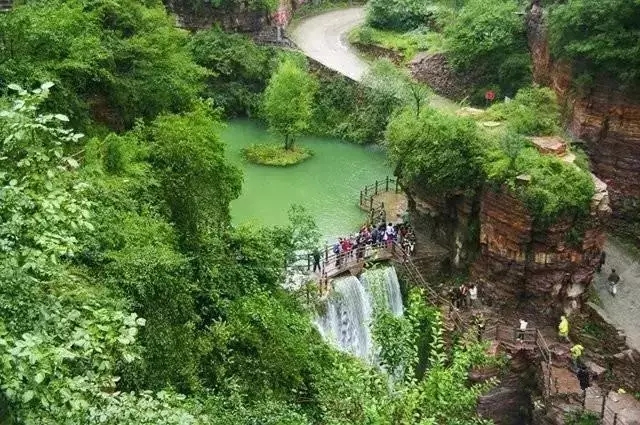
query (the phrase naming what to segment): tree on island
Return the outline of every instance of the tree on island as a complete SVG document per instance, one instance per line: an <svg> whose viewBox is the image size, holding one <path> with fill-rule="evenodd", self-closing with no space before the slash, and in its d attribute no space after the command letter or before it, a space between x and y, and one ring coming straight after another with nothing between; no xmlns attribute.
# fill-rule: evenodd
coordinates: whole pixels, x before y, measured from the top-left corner
<svg viewBox="0 0 640 425"><path fill-rule="evenodd" d="M281 63L276 71L272 76L265 91L264 102L264 110L270 129L284 137L284 149L293 150L295 138L308 128L312 113L313 99L317 88L316 81L303 69L291 59L287 59Z"/></svg>

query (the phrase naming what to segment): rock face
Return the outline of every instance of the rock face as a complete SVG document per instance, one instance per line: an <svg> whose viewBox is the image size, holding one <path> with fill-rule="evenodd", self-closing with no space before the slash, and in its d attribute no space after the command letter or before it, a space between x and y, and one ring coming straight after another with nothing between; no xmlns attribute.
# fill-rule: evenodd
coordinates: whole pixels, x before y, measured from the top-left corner
<svg viewBox="0 0 640 425"><path fill-rule="evenodd" d="M445 55L441 53L429 54L422 53L417 55L409 64L410 70L414 78L419 81L427 84L439 95L456 100L460 100L472 94L474 83L478 76L472 72L462 73L455 72L449 64Z"/></svg>
<svg viewBox="0 0 640 425"><path fill-rule="evenodd" d="M528 310L536 317L555 321L559 310L569 312L579 308L583 294L590 283L604 245L605 237L601 219L607 214L605 209L601 217L596 209L580 227L572 219L561 219L543 231L534 229L533 220L524 204L507 190L487 187L482 194L480 204L480 254L472 267L472 278L481 283L484 295L490 301L513 307L515 302L521 303L520 310ZM569 234L576 240L570 240Z"/></svg>
<svg viewBox="0 0 640 425"><path fill-rule="evenodd" d="M566 108L567 127L574 136L585 141L594 172L601 179L608 184L615 216L631 216L640 210L640 96L605 76L597 76L591 88L581 93L573 88L571 67L565 63L554 61L550 54L544 18L544 12L539 0L534 0L527 19L529 44L533 59L534 69L534 78L538 83L552 87Z"/></svg>
<svg viewBox="0 0 640 425"><path fill-rule="evenodd" d="M532 368L533 363L526 353L521 352L516 354L509 363L509 369L499 378L499 385L478 398L477 413L483 417L492 420L498 425L520 425L530 423L531 409L531 388L535 388L535 374Z"/></svg>
<svg viewBox="0 0 640 425"><path fill-rule="evenodd" d="M211 2L195 2L184 0L165 0L165 5L176 17L177 25L187 29L205 29L217 24L226 30L248 33L257 33L266 25L268 25L270 16L265 10L251 10L240 3L234 3L233 7L229 6L214 7Z"/></svg>
<svg viewBox="0 0 640 425"><path fill-rule="evenodd" d="M479 226L478 219L479 205L476 199L472 199L462 194L445 199L431 196L419 188L414 187L408 191L409 203L409 208L411 215L411 222L416 232L418 240L422 241L427 240L432 241L445 249L447 254L442 258L446 258L443 265L445 269L454 269L466 267L471 263L477 250L478 232Z"/></svg>
<svg viewBox="0 0 640 425"><path fill-rule="evenodd" d="M166 6L176 17L176 24L180 27L192 30L205 29L218 25L227 31L239 32L251 35L257 42L272 43L280 43L282 39L282 28L288 24L298 3L296 0L281 0L277 12L271 13L264 9L250 9L247 2L235 2L227 1L218 6L214 6L211 1L196 2L188 0L163 0Z"/></svg>

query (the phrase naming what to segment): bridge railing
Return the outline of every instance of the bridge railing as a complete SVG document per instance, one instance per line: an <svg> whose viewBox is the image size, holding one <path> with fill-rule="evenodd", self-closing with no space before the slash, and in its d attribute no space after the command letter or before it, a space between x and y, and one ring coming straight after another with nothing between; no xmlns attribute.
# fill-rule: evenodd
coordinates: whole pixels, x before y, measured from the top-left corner
<svg viewBox="0 0 640 425"><path fill-rule="evenodd" d="M374 198L379 194L388 192L399 193L401 189L397 179L388 176L382 180L377 180L372 184L364 186L360 192L359 201L359 207L365 211L369 212L369 218L370 222L373 222L375 218L384 212L384 203Z"/></svg>

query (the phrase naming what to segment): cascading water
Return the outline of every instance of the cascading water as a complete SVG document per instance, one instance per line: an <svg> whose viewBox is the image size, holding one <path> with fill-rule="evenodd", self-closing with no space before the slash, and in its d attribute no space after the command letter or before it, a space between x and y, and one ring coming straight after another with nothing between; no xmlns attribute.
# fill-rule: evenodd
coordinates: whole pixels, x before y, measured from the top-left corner
<svg viewBox="0 0 640 425"><path fill-rule="evenodd" d="M373 363L375 359L375 351L371 333L372 320L379 309L386 309L396 316L401 316L403 312L401 293L396 273L394 267L387 267L367 271L362 274L360 280L352 276L341 278L334 282L333 289L327 300L325 313L316 319L316 325L325 339L334 344L340 349Z"/></svg>

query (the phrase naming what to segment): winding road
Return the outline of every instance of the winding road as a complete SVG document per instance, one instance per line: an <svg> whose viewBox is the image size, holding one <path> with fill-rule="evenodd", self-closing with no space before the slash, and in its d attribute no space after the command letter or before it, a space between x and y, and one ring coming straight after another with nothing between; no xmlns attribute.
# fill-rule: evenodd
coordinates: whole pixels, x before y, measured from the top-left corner
<svg viewBox="0 0 640 425"><path fill-rule="evenodd" d="M325 13L305 19L292 29L291 36L296 44L307 56L336 71L352 79L359 81L368 69L368 64L361 59L347 41L347 35L350 30L363 22L365 18L364 7L343 9Z"/></svg>
<svg viewBox="0 0 640 425"><path fill-rule="evenodd" d="M304 54L331 69L356 81L360 81L369 68L369 64L360 57L357 52L350 44L347 39L349 31L365 21L365 11L363 7L354 7L329 12L304 19L290 30L290 36ZM433 107L447 109L454 112L460 106L450 100L432 93L430 97L430 103Z"/></svg>

